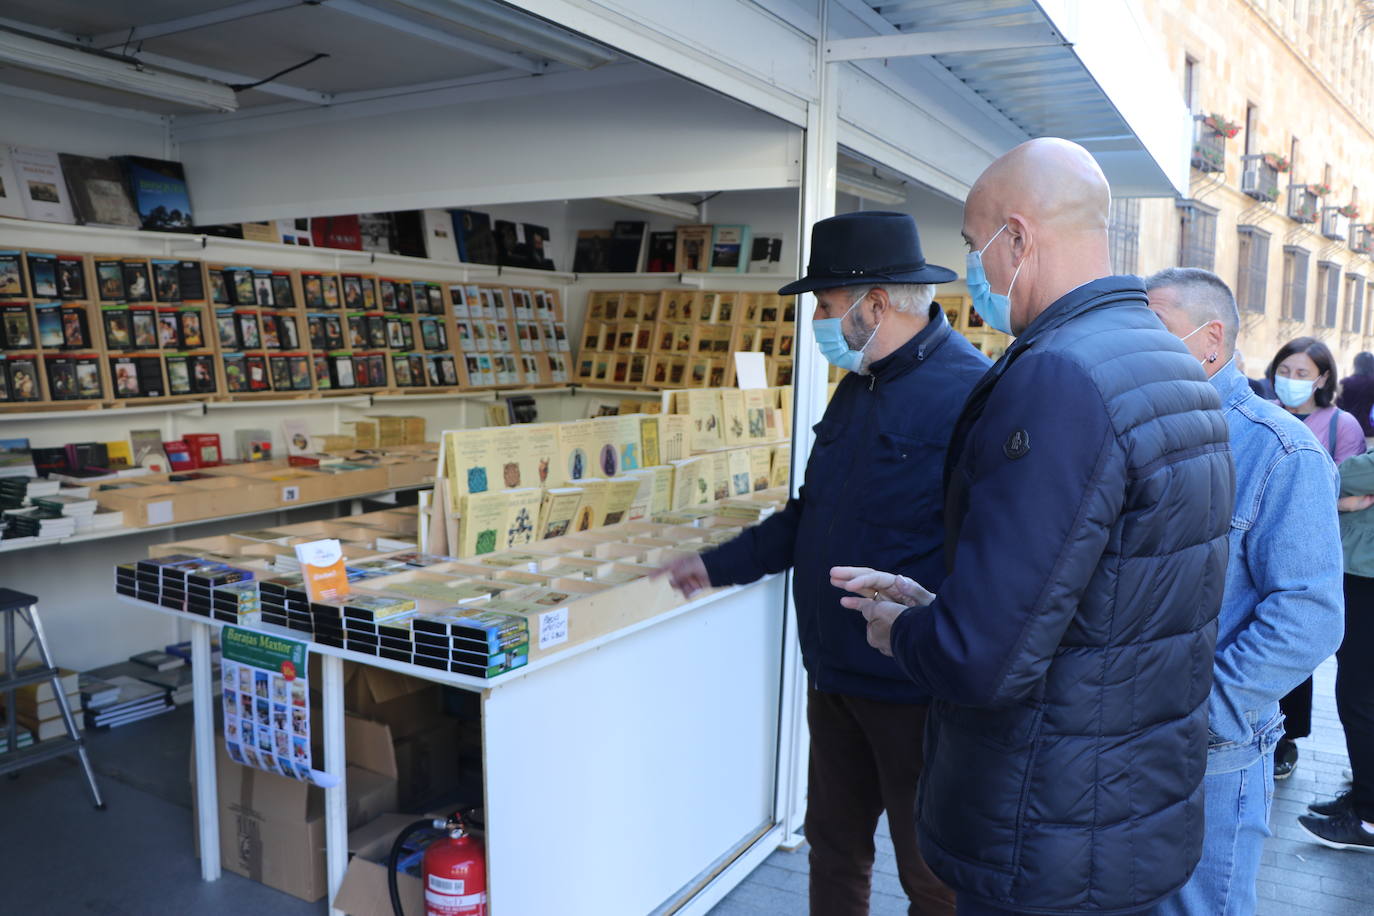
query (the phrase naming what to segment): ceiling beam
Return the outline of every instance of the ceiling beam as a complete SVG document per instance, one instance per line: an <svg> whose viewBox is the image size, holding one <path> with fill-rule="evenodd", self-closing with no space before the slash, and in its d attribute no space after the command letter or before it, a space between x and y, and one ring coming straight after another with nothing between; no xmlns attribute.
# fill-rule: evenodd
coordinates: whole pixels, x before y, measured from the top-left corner
<svg viewBox="0 0 1374 916"><path fill-rule="evenodd" d="M964 29L906 33L828 41L825 46L825 59L832 62L899 58L1068 45L1067 41L1053 29L1042 26L1019 26L993 29Z"/></svg>
<svg viewBox="0 0 1374 916"><path fill-rule="evenodd" d="M498 5L486 0L393 0L401 7L461 28L525 48L532 54L584 69L606 64L617 59L616 54L596 43L570 33L533 16Z"/></svg>
<svg viewBox="0 0 1374 916"><path fill-rule="evenodd" d="M193 15L145 25L135 25L128 28L90 36L86 41L95 47L104 49L131 44L144 40L181 33L302 5L305 0L247 0L243 2Z"/></svg>
<svg viewBox="0 0 1374 916"><path fill-rule="evenodd" d="M543 64L518 54L498 50L483 44L448 33L372 7L358 0L322 0L321 5L333 10L458 51L482 58L507 68L516 69L531 73L541 72L544 68Z"/></svg>

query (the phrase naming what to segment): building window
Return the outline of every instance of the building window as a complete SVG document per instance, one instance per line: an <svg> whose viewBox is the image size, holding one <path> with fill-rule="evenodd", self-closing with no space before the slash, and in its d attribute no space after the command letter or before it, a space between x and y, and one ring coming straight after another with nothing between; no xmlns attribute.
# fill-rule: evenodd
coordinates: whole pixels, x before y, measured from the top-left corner
<svg viewBox="0 0 1374 916"><path fill-rule="evenodd" d="M1184 80L1184 97L1186 106L1191 113L1198 113L1198 98L1197 85L1198 63L1194 58L1185 55Z"/></svg>
<svg viewBox="0 0 1374 916"><path fill-rule="evenodd" d="M1359 334L1364 334L1364 310L1363 303L1365 288L1364 278L1360 274L1346 273L1345 322L1342 329L1348 333Z"/></svg>
<svg viewBox="0 0 1374 916"><path fill-rule="evenodd" d="M1258 128L1258 119L1257 106L1252 103L1247 103L1245 118L1245 124L1244 155L1256 155L1258 151L1258 143L1255 135Z"/></svg>
<svg viewBox="0 0 1374 916"><path fill-rule="evenodd" d="M1306 321L1307 276L1310 253L1305 249L1295 246L1284 246L1282 289L1281 318L1301 323Z"/></svg>
<svg viewBox="0 0 1374 916"><path fill-rule="evenodd" d="M1193 200L1180 200L1177 204L1180 221L1180 244L1178 260L1178 266L1213 270L1215 263L1215 246L1217 227L1217 210Z"/></svg>
<svg viewBox="0 0 1374 916"><path fill-rule="evenodd" d="M1333 328L1337 327L1339 312L1339 289L1341 274L1341 267L1334 262L1320 261L1317 267L1317 279L1316 290L1317 296L1315 318L1317 324L1322 327Z"/></svg>
<svg viewBox="0 0 1374 916"><path fill-rule="evenodd" d="M1138 198L1119 198L1112 201L1110 213L1109 240L1113 270L1118 275L1138 273L1139 236L1140 232L1140 202Z"/></svg>
<svg viewBox="0 0 1374 916"><path fill-rule="evenodd" d="M1269 249L1269 233L1255 226L1238 226L1239 242L1238 273L1236 294L1239 308L1244 312L1263 313L1266 307L1268 253Z"/></svg>

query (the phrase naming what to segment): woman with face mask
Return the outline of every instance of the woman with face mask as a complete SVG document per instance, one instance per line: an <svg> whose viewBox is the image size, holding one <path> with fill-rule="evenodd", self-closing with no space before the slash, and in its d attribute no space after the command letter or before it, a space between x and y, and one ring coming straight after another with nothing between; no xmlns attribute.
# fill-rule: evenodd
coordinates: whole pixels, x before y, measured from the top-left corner
<svg viewBox="0 0 1374 916"><path fill-rule="evenodd" d="M1335 361L1328 347L1316 338L1302 337L1288 342L1278 351L1266 370L1266 377L1275 392L1277 403L1306 424L1338 464L1367 450L1364 435L1358 420L1351 414L1334 405L1336 389ZM1310 735L1313 681L1309 679L1282 699L1280 706L1285 718L1285 735L1275 749L1274 779L1284 779L1291 775L1298 762L1298 750L1294 739Z"/></svg>

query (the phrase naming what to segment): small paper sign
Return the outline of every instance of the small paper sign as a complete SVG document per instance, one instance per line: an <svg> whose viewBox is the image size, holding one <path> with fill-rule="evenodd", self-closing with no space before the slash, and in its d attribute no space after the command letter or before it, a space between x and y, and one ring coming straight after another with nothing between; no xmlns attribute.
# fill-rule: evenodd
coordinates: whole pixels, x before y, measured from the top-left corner
<svg viewBox="0 0 1374 916"><path fill-rule="evenodd" d="M746 352L734 352L737 385L738 389L755 389L768 387L764 354L760 352Z"/></svg>
<svg viewBox="0 0 1374 916"><path fill-rule="evenodd" d="M290 502L299 501L300 497L300 491L299 486L285 486L281 488L281 502Z"/></svg>
<svg viewBox="0 0 1374 916"><path fill-rule="evenodd" d="M165 500L166 501L151 502L146 505L147 524L152 525L171 524L174 520L173 501Z"/></svg>
<svg viewBox="0 0 1374 916"><path fill-rule="evenodd" d="M555 646L567 641L569 636L568 627L568 609L564 607L539 614L539 628L538 645L541 650Z"/></svg>
<svg viewBox="0 0 1374 916"><path fill-rule="evenodd" d="M349 585L340 542L336 539L325 539L296 545L295 550L310 601L316 602L328 602L349 594Z"/></svg>

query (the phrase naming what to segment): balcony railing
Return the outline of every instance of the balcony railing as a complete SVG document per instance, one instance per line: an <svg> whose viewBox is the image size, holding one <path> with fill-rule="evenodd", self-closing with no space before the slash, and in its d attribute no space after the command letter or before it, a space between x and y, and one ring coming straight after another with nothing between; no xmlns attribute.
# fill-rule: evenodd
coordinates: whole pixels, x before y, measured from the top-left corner
<svg viewBox="0 0 1374 916"><path fill-rule="evenodd" d="M1374 232L1371 232L1370 224L1354 225L1350 231L1349 247L1352 252L1359 254L1369 254L1374 247Z"/></svg>
<svg viewBox="0 0 1374 916"><path fill-rule="evenodd" d="M1311 190L1309 185L1303 185L1290 185L1288 191L1288 217L1296 222L1309 224L1314 223L1318 220L1319 212L1319 197Z"/></svg>
<svg viewBox="0 0 1374 916"><path fill-rule="evenodd" d="M1344 208L1336 206L1328 206L1321 209L1321 233L1324 237L1336 241L1344 241L1347 236L1347 228L1349 220L1338 211Z"/></svg>
<svg viewBox="0 0 1374 916"><path fill-rule="evenodd" d="M1204 173L1225 172L1225 162L1226 136L1206 124L1205 116L1195 115L1194 140L1191 161L1192 168Z"/></svg>
<svg viewBox="0 0 1374 916"><path fill-rule="evenodd" d="M1254 199L1267 202L1276 201L1278 194L1278 170L1268 162L1263 154L1253 154L1242 157L1243 166L1241 191Z"/></svg>

